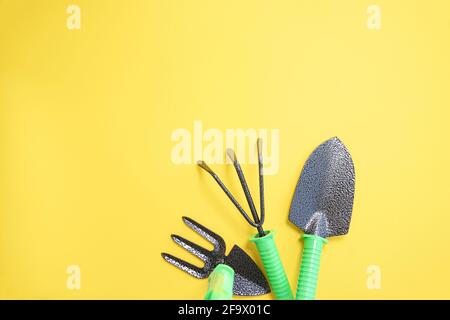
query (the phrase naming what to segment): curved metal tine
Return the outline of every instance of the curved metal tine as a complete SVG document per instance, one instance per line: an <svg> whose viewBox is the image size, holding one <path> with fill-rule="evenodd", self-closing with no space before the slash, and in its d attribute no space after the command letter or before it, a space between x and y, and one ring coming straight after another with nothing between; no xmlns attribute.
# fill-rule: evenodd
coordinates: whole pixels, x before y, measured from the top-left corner
<svg viewBox="0 0 450 320"><path fill-rule="evenodd" d="M261 226L260 218L259 218L252 198L244 175L241 167L233 150L229 148L228 147L227 152L227 153L230 158L233 162L236 171L242 187L249 206L253 217L254 221L257 225L258 232L260 236L264 236L264 232Z"/></svg>
<svg viewBox="0 0 450 320"><path fill-rule="evenodd" d="M210 251L186 239L180 236L176 235L171 235L172 240L180 246L186 250L199 258L203 261L207 261L210 257L211 253Z"/></svg>
<svg viewBox="0 0 450 320"><path fill-rule="evenodd" d="M260 224L262 225L264 224L265 216L265 211L264 194L264 190L263 169L263 162L262 139L258 137L257 142L258 161L259 179L259 183L260 203Z"/></svg>
<svg viewBox="0 0 450 320"><path fill-rule="evenodd" d="M161 256L169 263L195 277L201 279L207 278L210 275L202 268L200 268L192 264L167 253L161 253Z"/></svg>
<svg viewBox="0 0 450 320"><path fill-rule="evenodd" d="M201 160L196 163L200 166L200 167L211 175L221 188L235 206L241 214L250 225L254 227L258 227L258 224L253 221L247 214L228 189L226 187L218 176L204 161Z"/></svg>
<svg viewBox="0 0 450 320"><path fill-rule="evenodd" d="M224 256L226 251L226 246L225 242L222 237L221 237L215 233L192 219L188 217L182 217L184 223L193 230L201 236L213 244L214 248L213 252L218 254Z"/></svg>

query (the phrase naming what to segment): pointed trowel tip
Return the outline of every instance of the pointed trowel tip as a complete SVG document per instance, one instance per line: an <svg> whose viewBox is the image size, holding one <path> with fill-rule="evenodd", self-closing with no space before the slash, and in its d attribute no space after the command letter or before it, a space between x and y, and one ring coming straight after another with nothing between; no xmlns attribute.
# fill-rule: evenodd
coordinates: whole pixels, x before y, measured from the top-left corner
<svg viewBox="0 0 450 320"><path fill-rule="evenodd" d="M326 141L325 143L336 143L342 145L343 145L343 143L339 137L335 136L331 138Z"/></svg>
<svg viewBox="0 0 450 320"><path fill-rule="evenodd" d="M347 148L340 138L339 138L336 136L333 137L325 141L321 146L325 146L332 147L334 146L341 150L342 150L350 156ZM320 147L319 145L318 149Z"/></svg>
<svg viewBox="0 0 450 320"><path fill-rule="evenodd" d="M340 137L335 136L329 139L330 140L334 140L340 142L342 141L338 138Z"/></svg>

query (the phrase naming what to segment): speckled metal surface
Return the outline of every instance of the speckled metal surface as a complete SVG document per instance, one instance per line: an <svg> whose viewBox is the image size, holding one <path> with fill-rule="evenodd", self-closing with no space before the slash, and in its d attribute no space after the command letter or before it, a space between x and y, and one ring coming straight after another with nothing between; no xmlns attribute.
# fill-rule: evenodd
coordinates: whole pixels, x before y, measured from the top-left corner
<svg viewBox="0 0 450 320"><path fill-rule="evenodd" d="M343 143L336 136L326 141L317 147L308 158L304 166L292 199L289 215L289 220L298 227L308 234L314 234L325 238L328 237L347 234L349 229L352 213L355 185L355 174L353 162L351 156Z"/></svg>
<svg viewBox="0 0 450 320"><path fill-rule="evenodd" d="M171 235L173 241L200 259L204 262L204 266L201 268L167 253L162 253L162 257L171 264L193 276L200 279L207 278L217 265L222 263L230 266L235 271L235 275L233 291L234 295L249 296L261 295L270 292L270 288L268 283L263 274L254 261L239 247L235 245L230 252L228 256L225 255L226 251L226 245L223 238L197 222L187 217L182 217L184 223L189 227L211 243L213 244L213 250L208 250L178 235Z"/></svg>
<svg viewBox="0 0 450 320"><path fill-rule="evenodd" d="M236 295L247 296L262 295L270 292L270 287L264 275L252 259L241 248L236 245L234 245L228 256L225 257L225 264L229 265L235 272L235 281L233 290Z"/></svg>

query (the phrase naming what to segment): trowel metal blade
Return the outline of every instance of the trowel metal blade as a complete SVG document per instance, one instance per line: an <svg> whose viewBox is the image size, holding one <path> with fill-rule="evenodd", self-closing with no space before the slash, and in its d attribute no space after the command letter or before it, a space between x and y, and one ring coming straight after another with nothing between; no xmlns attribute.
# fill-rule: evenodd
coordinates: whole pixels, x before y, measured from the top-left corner
<svg viewBox="0 0 450 320"><path fill-rule="evenodd" d="M270 287L262 272L254 261L239 247L235 245L230 252L225 258L225 264L229 265L235 271L235 275L233 291L234 295L247 296L251 296L262 295L270 292Z"/></svg>
<svg viewBox="0 0 450 320"><path fill-rule="evenodd" d="M317 147L309 157L304 166L294 193L289 214L289 220L295 225L308 234L312 234L324 237L343 235L348 233L352 213L355 184L355 175L353 161L348 151L342 142L336 136L326 141Z"/></svg>

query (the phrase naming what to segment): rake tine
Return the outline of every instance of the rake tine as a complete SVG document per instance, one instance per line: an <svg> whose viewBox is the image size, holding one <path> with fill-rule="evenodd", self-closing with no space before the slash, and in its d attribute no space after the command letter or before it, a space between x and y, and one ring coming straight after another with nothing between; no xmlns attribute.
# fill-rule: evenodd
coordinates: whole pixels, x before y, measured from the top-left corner
<svg viewBox="0 0 450 320"><path fill-rule="evenodd" d="M187 262L172 255L167 253L161 253L161 255L166 261L174 266L195 277L199 279L203 279L208 277L208 275L203 269L191 264L191 263Z"/></svg>
<svg viewBox="0 0 450 320"><path fill-rule="evenodd" d="M258 160L259 180L260 205L260 224L262 225L264 224L265 216L264 192L263 168L262 149L262 139L258 137L257 142Z"/></svg>
<svg viewBox="0 0 450 320"><path fill-rule="evenodd" d="M196 163L200 166L200 167L211 175L221 188L235 206L248 223L252 226L256 228L258 227L258 224L251 220L251 219L244 210L231 193L226 187L215 172L203 161L201 160Z"/></svg>
<svg viewBox="0 0 450 320"><path fill-rule="evenodd" d="M242 187L249 206L255 223L257 226L258 233L260 237L263 237L265 234L261 225L260 219L259 218L252 198L247 184L242 170L235 154L233 150L229 148L228 147L227 152L227 153L230 158L233 162L236 171Z"/></svg>
<svg viewBox="0 0 450 320"><path fill-rule="evenodd" d="M221 237L212 231L190 218L186 217L182 217L183 222L189 227L201 236L213 244L214 248L213 252L222 255L224 255L226 250L226 246L225 242L222 237Z"/></svg>
<svg viewBox="0 0 450 320"><path fill-rule="evenodd" d="M207 261L208 259L208 255L212 253L211 252L204 248L180 236L176 235L170 235L173 240L173 241L186 250L199 258L203 261Z"/></svg>

